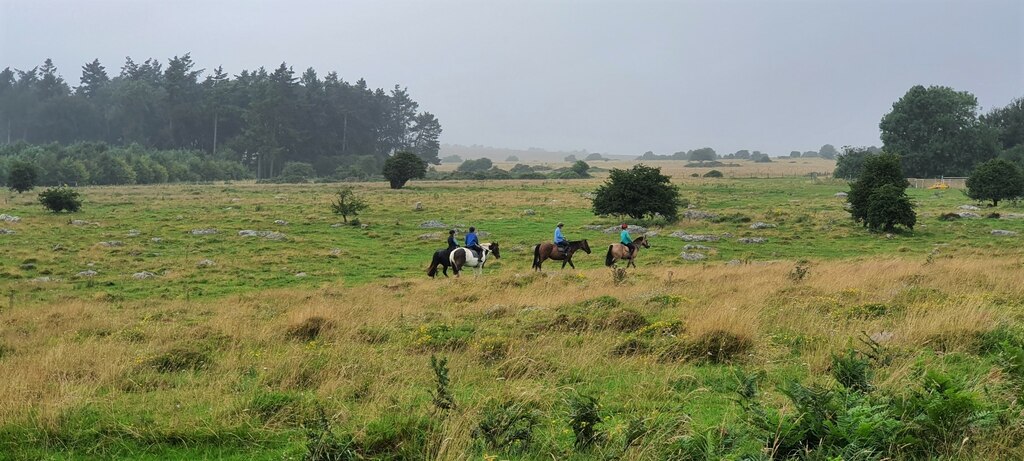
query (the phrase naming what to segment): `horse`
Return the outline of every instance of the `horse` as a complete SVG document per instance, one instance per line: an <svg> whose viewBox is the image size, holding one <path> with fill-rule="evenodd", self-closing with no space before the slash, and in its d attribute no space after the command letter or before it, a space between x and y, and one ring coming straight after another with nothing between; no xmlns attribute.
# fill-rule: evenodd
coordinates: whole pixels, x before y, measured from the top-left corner
<svg viewBox="0 0 1024 461"><path fill-rule="evenodd" d="M487 260L489 254L493 253L494 257L500 259L499 245L496 243L485 243L480 245L485 249L479 259L474 255L472 251L466 248L462 247L452 250L449 256L449 261L454 273L457 278L463 267L468 267L476 269L476 274L481 275L483 267Z"/></svg>
<svg viewBox="0 0 1024 461"><path fill-rule="evenodd" d="M443 276L448 277L447 271L451 264L449 259L450 253L453 249L446 248L444 249L438 250L434 253L431 264L426 274L433 279L436 275L438 265L442 266Z"/></svg>
<svg viewBox="0 0 1024 461"><path fill-rule="evenodd" d="M651 248L646 234L636 238L633 242L636 248L631 257L628 256L629 250L625 245L618 243L609 245L605 260L605 265L609 267L613 266L618 260L623 259L629 260L626 267L632 266L636 267L634 261L641 248Z"/></svg>
<svg viewBox="0 0 1024 461"><path fill-rule="evenodd" d="M575 251L582 250L587 254L591 254L591 250L586 239L579 241L569 241L567 247L567 252L562 252L559 247L552 243L548 242L537 244L534 250L533 268L539 271L542 270L541 265L546 259L558 260L562 260L562 270L567 263L575 270L575 267L572 261L572 257Z"/></svg>

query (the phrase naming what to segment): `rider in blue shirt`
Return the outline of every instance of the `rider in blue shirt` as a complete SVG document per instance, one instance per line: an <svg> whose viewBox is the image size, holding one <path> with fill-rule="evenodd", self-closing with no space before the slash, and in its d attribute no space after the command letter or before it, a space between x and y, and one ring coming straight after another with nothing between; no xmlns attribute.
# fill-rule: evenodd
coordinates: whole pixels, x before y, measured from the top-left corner
<svg viewBox="0 0 1024 461"><path fill-rule="evenodd" d="M477 236L475 227L470 226L469 230L465 236L465 247L477 251L481 256L483 253L483 248L479 244L478 236Z"/></svg>
<svg viewBox="0 0 1024 461"><path fill-rule="evenodd" d="M562 229L565 223L559 222L556 227L554 231L554 243L564 255L568 253L568 242L562 233Z"/></svg>

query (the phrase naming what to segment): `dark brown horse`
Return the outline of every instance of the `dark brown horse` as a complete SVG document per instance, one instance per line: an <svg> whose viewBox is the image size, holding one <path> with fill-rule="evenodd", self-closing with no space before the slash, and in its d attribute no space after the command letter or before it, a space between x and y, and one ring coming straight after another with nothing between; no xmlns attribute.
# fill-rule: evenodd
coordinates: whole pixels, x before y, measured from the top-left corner
<svg viewBox="0 0 1024 461"><path fill-rule="evenodd" d="M533 268L539 271L542 269L541 265L546 259L561 260L563 270L567 262L574 270L575 267L572 261L572 257L575 252L582 249L585 253L590 254L591 250L586 239L579 241L569 241L567 245L567 251L563 252L553 243L547 242L535 245L533 264Z"/></svg>
<svg viewBox="0 0 1024 461"><path fill-rule="evenodd" d="M636 238L633 242L636 248L632 255L629 254L629 248L620 243L611 244L606 255L605 265L611 267L619 260L627 260L628 262L626 267L635 266L634 260L638 255L641 248L651 248L646 234Z"/></svg>

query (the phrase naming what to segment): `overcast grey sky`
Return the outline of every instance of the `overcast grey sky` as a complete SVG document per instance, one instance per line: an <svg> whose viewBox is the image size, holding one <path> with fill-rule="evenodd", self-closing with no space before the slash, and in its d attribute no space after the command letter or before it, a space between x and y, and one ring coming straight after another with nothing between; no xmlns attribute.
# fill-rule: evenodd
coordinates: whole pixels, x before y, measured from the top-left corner
<svg viewBox="0 0 1024 461"><path fill-rule="evenodd" d="M372 87L406 86L423 109L436 114L444 127L442 142L517 148L580 149L617 154L664 153L710 146L724 154L743 148L776 154L815 149L828 142L838 146L879 144L878 122L891 105L914 84L944 85L974 93L985 110L1024 96L1024 0L928 1L567 1L476 1L60 0L0 0L0 67L29 69L51 56L68 82L77 85L82 63L98 58L115 75L127 57L165 59L190 52L200 68L223 66L229 73L287 62L298 72L312 66L322 74L335 69L348 82L364 77Z"/></svg>

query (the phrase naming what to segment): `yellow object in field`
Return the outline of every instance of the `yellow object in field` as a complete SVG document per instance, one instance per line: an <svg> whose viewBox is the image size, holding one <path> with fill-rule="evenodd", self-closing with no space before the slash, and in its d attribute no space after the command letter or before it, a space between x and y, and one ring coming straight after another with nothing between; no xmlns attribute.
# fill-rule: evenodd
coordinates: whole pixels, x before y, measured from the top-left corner
<svg viewBox="0 0 1024 461"><path fill-rule="evenodd" d="M930 189L935 189L944 190L949 188L949 185L943 182L939 182L932 185L927 188Z"/></svg>

